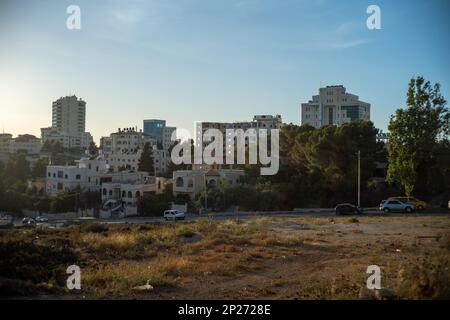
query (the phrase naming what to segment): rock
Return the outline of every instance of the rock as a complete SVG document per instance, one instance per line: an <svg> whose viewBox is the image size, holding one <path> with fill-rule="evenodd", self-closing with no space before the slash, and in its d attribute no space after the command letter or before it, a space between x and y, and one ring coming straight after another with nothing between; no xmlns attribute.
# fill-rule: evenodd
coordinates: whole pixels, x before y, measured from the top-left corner
<svg viewBox="0 0 450 320"><path fill-rule="evenodd" d="M395 299L397 298L395 294L392 290L385 288L378 289L374 289L372 290L365 287L362 287L359 292L359 299L362 300L390 300Z"/></svg>
<svg viewBox="0 0 450 320"><path fill-rule="evenodd" d="M150 283L149 284L150 280L147 280L146 284L141 286L137 286L132 288L133 290L146 291L150 291L154 289L154 288Z"/></svg>
<svg viewBox="0 0 450 320"><path fill-rule="evenodd" d="M396 299L396 295L395 294L392 290L386 288L383 288L379 289L375 289L375 296L377 300L391 300Z"/></svg>
<svg viewBox="0 0 450 320"><path fill-rule="evenodd" d="M374 290L369 290L369 289L365 287L361 287L358 298L361 300L374 300L376 299Z"/></svg>

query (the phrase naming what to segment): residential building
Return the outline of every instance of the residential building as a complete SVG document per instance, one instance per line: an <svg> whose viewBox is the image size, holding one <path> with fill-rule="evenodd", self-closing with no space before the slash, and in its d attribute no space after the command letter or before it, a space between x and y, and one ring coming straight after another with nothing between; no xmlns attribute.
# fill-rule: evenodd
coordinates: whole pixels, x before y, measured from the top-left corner
<svg viewBox="0 0 450 320"><path fill-rule="evenodd" d="M117 132L111 134L110 137L103 137L101 140L101 144L102 152L108 164L111 171L129 170L136 171L138 170L138 162L145 144L145 143L149 142L152 148L157 143L154 138L146 135L142 132L130 127L122 129L119 128Z"/></svg>
<svg viewBox="0 0 450 320"><path fill-rule="evenodd" d="M144 134L156 140L156 147L154 147L153 152L154 161L155 169L157 174L164 174L168 169L171 161L169 151L171 147L174 143L171 139L172 138L172 134L176 129L176 127L170 126L166 126L166 120L155 119L143 120Z"/></svg>
<svg viewBox="0 0 450 320"><path fill-rule="evenodd" d="M0 154L8 154L10 151L10 145L11 141L13 138L12 134L7 133L4 133L0 134Z"/></svg>
<svg viewBox="0 0 450 320"><path fill-rule="evenodd" d="M30 156L39 155L41 148L41 140L33 135L27 134L20 135L14 139L11 134L5 133L0 134L0 154L8 154L15 153L20 150L20 151L24 151Z"/></svg>
<svg viewBox="0 0 450 320"><path fill-rule="evenodd" d="M26 151L28 155L37 155L40 153L41 147L41 140L33 135L25 134L21 135L19 135L19 136L10 140L9 149L9 153L14 153L20 150L22 151Z"/></svg>
<svg viewBox="0 0 450 320"><path fill-rule="evenodd" d="M88 158L83 158L77 161L76 160L76 165L70 166L49 165L47 168L46 179L47 177L46 190L47 194L51 195L55 195L61 192L80 188L86 191L100 191L102 174L107 173L107 167L106 162L101 156L96 159L92 160Z"/></svg>
<svg viewBox="0 0 450 320"><path fill-rule="evenodd" d="M52 126L47 128L42 128L41 133L42 143L51 140L60 142L64 148L87 148L93 140L91 134L85 131L86 125L86 102L74 96L70 96L62 97L52 103Z"/></svg>
<svg viewBox="0 0 450 320"><path fill-rule="evenodd" d="M233 143L234 142L227 138L226 133L226 129L241 129L245 132L249 129L255 129L257 134L259 133L258 129L267 129L269 135L271 129L280 129L283 125L281 115L254 115L253 121L233 122L197 122L196 125L195 139L197 147L200 147L199 142L202 141L202 148L211 143L200 138L203 137L204 133L209 129L218 129L222 134L224 138L223 145L223 153L225 157L227 151L227 147L231 148ZM245 143L246 148L248 145L248 140ZM253 143L257 143L254 140Z"/></svg>
<svg viewBox="0 0 450 320"><path fill-rule="evenodd" d="M126 181L106 182L102 184L102 201L105 202L109 200L113 200L120 201L123 205L130 206L136 206L139 199L147 194L152 194L163 193L165 186L165 178L148 176L141 176L131 181Z"/></svg>
<svg viewBox="0 0 450 320"><path fill-rule="evenodd" d="M222 169L218 166L198 165L193 165L193 170L179 170L173 172L173 193L176 197L177 194L188 194L193 200L197 194L205 191L205 188L213 188L218 187L221 180L227 181L230 186L239 186L241 179L244 175L244 170Z"/></svg>
<svg viewBox="0 0 450 320"><path fill-rule="evenodd" d="M170 148L170 147L176 142L171 140L173 132L176 131L176 127L165 127L164 131L163 142L162 150L168 151Z"/></svg>
<svg viewBox="0 0 450 320"><path fill-rule="evenodd" d="M339 126L343 124L358 120L370 120L370 104L359 100L358 96L347 92L345 87L341 85L337 85L333 86L329 86L319 89L319 94L313 96L311 100L306 103L301 103L301 124L308 124L316 128L319 128L325 125L334 125Z"/></svg>

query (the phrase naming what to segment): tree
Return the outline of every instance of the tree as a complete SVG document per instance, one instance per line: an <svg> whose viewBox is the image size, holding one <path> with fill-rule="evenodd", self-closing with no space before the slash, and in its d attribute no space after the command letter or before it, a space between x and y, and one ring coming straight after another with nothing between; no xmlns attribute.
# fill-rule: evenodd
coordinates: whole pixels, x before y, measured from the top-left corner
<svg viewBox="0 0 450 320"><path fill-rule="evenodd" d="M148 172L148 174L153 175L154 175L155 171L154 166L152 152L150 147L150 143L146 142L144 146L142 153L138 162L138 169L139 171Z"/></svg>
<svg viewBox="0 0 450 320"><path fill-rule="evenodd" d="M429 81L425 82L424 77L418 77L410 80L407 96L407 107L403 109L397 109L395 114L391 118L388 128L390 132L390 138L388 148L388 158L389 162L388 173L388 182L398 182L406 194L418 193L425 196L429 195L428 187L431 183L431 173L436 164L436 149L439 145L440 141L447 140L450 132L450 111L446 106L446 102L440 91L440 84L431 85Z"/></svg>
<svg viewBox="0 0 450 320"><path fill-rule="evenodd" d="M17 180L22 181L26 181L30 174L30 165L26 158L26 152L18 151L10 156L5 169L5 180L9 181L10 184Z"/></svg>
<svg viewBox="0 0 450 320"><path fill-rule="evenodd" d="M49 152L53 154L60 153L64 152L64 148L60 142L55 140L47 140L43 145L41 149L44 152Z"/></svg>
<svg viewBox="0 0 450 320"><path fill-rule="evenodd" d="M31 172L32 177L35 178L44 178L46 174L47 167L49 163L48 159L47 158L43 158L36 161L33 166Z"/></svg>
<svg viewBox="0 0 450 320"><path fill-rule="evenodd" d="M99 149L94 141L92 141L89 146L88 149L89 155L92 157L96 157L98 154Z"/></svg>

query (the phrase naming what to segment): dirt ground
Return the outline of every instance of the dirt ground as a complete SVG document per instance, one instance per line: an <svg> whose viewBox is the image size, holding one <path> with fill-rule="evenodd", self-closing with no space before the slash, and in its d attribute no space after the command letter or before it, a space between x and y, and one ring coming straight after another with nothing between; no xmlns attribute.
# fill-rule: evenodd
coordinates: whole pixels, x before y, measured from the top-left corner
<svg viewBox="0 0 450 320"><path fill-rule="evenodd" d="M76 294L67 291L41 293L29 297L44 299L81 299L85 298L106 299L355 299L368 298L365 294L366 279L370 276L366 273L368 265L378 265L381 269L381 286L388 289L398 299L450 299L450 215L393 215L388 216L337 217L320 217L308 216L284 218L253 218L240 221L205 221L177 224L169 227L165 224L154 226L123 226L92 233L84 230L49 232L42 233L34 243L54 243L67 239L81 265L82 273L82 290ZM142 291L133 289L135 285L144 285L147 281L154 288ZM21 240L36 236L35 231L21 235ZM55 280L36 279L40 287ZM10 240L13 234L1 236L2 241ZM27 280L17 271L14 277Z"/></svg>
<svg viewBox="0 0 450 320"><path fill-rule="evenodd" d="M360 298L361 287L365 286L368 275L366 273L368 265L378 265L381 269L381 286L396 291L400 298L432 298L432 294L427 296L425 291L432 291L432 279L423 279L419 276L416 281L412 281L421 268L434 268L433 263L445 263L441 266L449 275L450 247L450 216L414 217L397 216L395 217L358 217L358 222L349 222L350 218L307 218L271 219L270 227L277 233L283 235L301 235L303 241L302 245L286 248L278 248L268 252L262 251L261 256L256 257L256 268L237 272L230 276L219 276L208 273L183 281L179 289L159 292L150 298L177 299L208 299L212 297L220 299L352 299ZM448 289L450 285L448 277L443 277L441 285ZM409 270L412 275L402 275ZM426 269L425 274L434 271Z"/></svg>

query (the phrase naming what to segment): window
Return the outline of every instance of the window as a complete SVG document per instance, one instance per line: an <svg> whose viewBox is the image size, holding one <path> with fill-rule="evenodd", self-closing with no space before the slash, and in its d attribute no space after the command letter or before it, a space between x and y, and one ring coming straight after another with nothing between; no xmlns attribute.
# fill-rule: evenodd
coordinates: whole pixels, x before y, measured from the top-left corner
<svg viewBox="0 0 450 320"><path fill-rule="evenodd" d="M106 196L107 192L108 191L104 188L102 192L104 193L102 194Z"/></svg>
<svg viewBox="0 0 450 320"><path fill-rule="evenodd" d="M176 179L176 186L179 187L183 187L184 183L183 178L179 177Z"/></svg>
<svg viewBox="0 0 450 320"><path fill-rule="evenodd" d="M82 177L78 174L77 176L76 174L76 180L80 180L81 178Z"/></svg>
<svg viewBox="0 0 450 320"><path fill-rule="evenodd" d="M126 191L122 191L122 198L125 198L126 196Z"/></svg>
<svg viewBox="0 0 450 320"><path fill-rule="evenodd" d="M109 190L109 196L112 196L112 190Z"/></svg>
<svg viewBox="0 0 450 320"><path fill-rule="evenodd" d="M49 171L48 173L48 177L51 177L51 173Z"/></svg>
<svg viewBox="0 0 450 320"><path fill-rule="evenodd" d="M128 198L132 198L132 192L130 191L128 191Z"/></svg>

